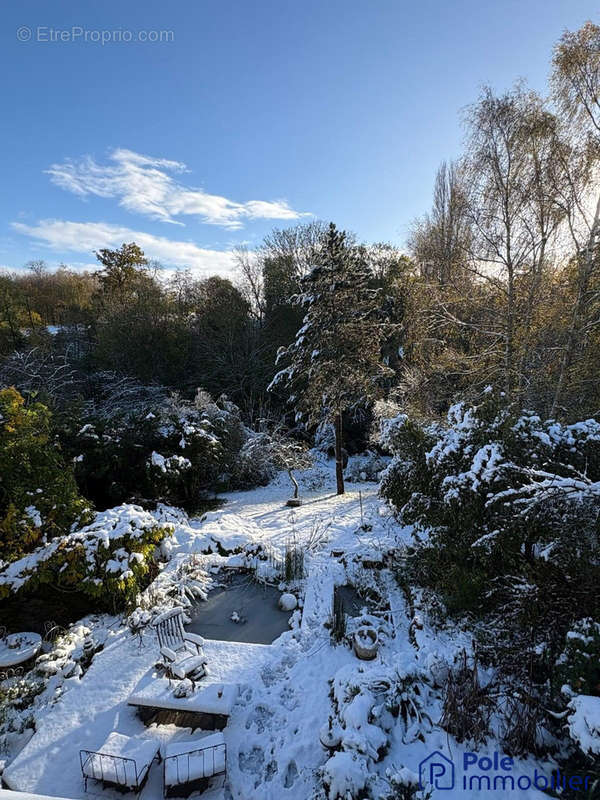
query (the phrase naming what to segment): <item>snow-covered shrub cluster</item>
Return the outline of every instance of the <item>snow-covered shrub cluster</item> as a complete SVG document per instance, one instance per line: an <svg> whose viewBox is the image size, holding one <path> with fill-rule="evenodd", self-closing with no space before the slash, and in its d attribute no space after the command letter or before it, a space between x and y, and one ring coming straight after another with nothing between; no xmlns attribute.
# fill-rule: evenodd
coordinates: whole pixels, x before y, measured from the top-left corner
<svg viewBox="0 0 600 800"><path fill-rule="evenodd" d="M137 408L126 414L117 412L111 417L91 417L75 433L69 444L74 460L77 479L85 495L105 506L133 500L158 500L187 507L197 507L202 498L202 493L221 485L228 485L235 470L235 461L246 435L238 410L224 399L217 404L201 395L199 402L191 403L173 397L164 399L151 410Z"/></svg>
<svg viewBox="0 0 600 800"><path fill-rule="evenodd" d="M372 451L368 450L364 453L350 457L345 471L345 477L348 482L356 483L361 482L376 482L380 480L381 475L387 464L387 459Z"/></svg>
<svg viewBox="0 0 600 800"><path fill-rule="evenodd" d="M596 522L600 504L600 424L592 420L567 426L526 412L519 414L501 406L490 392L478 406L455 405L448 413L448 425L443 431L420 426L403 416L388 425L387 438L395 457L384 474L381 487L382 494L395 506L402 520L428 532L427 542L419 547L418 560L422 568L457 608L469 608L490 600L490 589L497 588L502 575L521 575L534 583L541 572L545 578L557 580L559 574L576 578L582 595L588 581L597 579L598 545ZM579 596L571 595L572 610L581 612Z"/></svg>
<svg viewBox="0 0 600 800"><path fill-rule="evenodd" d="M561 714L574 694L599 696L600 612L598 589L600 582L600 541L598 536L600 512L600 423L592 419L567 425L508 407L489 390L478 405L457 404L450 409L446 427L421 425L402 415L383 423L383 437L394 457L382 479L381 491L394 507L401 521L414 526L415 538L399 560L401 575L437 591L451 613L467 613L482 623L478 625L478 654L484 663L496 666L502 703L493 711L502 717L502 743L511 752L537 751L548 747L548 728L561 735L546 710L552 706ZM467 686L473 703L465 722L471 728L479 713L483 732L490 713L484 693L474 683L473 670L454 671L455 705L462 706ZM459 722L449 709L450 728L458 736Z"/></svg>
<svg viewBox="0 0 600 800"><path fill-rule="evenodd" d="M46 585L83 592L113 610L135 596L147 582L157 545L171 532L171 527L158 525L155 517L138 506L125 505L96 514L93 523L62 537L58 537L24 557L11 563L0 572L0 598L19 591L34 591Z"/></svg>
<svg viewBox="0 0 600 800"><path fill-rule="evenodd" d="M35 718L31 708L34 701L44 690L44 682L38 677L27 676L15 678L3 682L0 688L0 774L4 765L5 759L9 760L15 755L17 750L24 746L35 732Z"/></svg>
<svg viewBox="0 0 600 800"><path fill-rule="evenodd" d="M313 458L306 445L284 434L281 429L275 429L269 432L248 432L248 437L240 452L234 477L234 484L239 487L250 487L258 485L265 485L274 478L278 471L283 470L287 471L294 489L295 497L298 492L298 483L292 471L307 469L313 464Z"/></svg>
<svg viewBox="0 0 600 800"><path fill-rule="evenodd" d="M159 397L153 406L135 405L125 413L117 407L112 416L105 411L102 416L88 416L69 439L68 444L75 466L75 474L84 494L97 502L100 507L125 502L159 501L191 509L199 508L208 492L268 484L279 469L305 467L304 449L297 443L276 432L254 433L242 423L240 409L224 396L214 400L204 391L199 389L193 402L183 400L177 396Z"/></svg>
<svg viewBox="0 0 600 800"><path fill-rule="evenodd" d="M51 649L38 657L32 669L24 676L7 677L0 685L0 774L5 762L9 763L28 742L36 730L36 721L49 711L50 706L58 702L71 687L77 684L91 664L96 653L102 650L109 632L102 617L91 617L73 625L57 637Z"/></svg>
<svg viewBox="0 0 600 800"><path fill-rule="evenodd" d="M426 734L431 731L432 723L425 709L429 701L430 688L426 674L404 669L400 666L390 667L379 665L375 671L349 664L338 670L331 683L332 711L320 734L321 741L335 750L320 771L326 797L330 800L368 798L425 798L418 791L418 778L405 769L388 771L386 775L378 774L374 767L387 753L392 732L396 735L400 723L403 731L402 741L407 744L419 739L425 741Z"/></svg>
<svg viewBox="0 0 600 800"><path fill-rule="evenodd" d="M250 487L260 485L267 485L276 475L277 469L273 462L271 449L272 449L271 437L265 432L250 434L242 447L237 460L236 471L236 483L241 487Z"/></svg>
<svg viewBox="0 0 600 800"><path fill-rule="evenodd" d="M335 717L329 724L330 728L334 727L339 739L339 750L332 755L322 768L321 775L328 800L335 800L339 798L368 796L367 787L372 784L371 765L382 758L389 743L388 734L394 723L377 694L378 687L372 686L370 677L352 664L338 670L332 682L332 699Z"/></svg>
<svg viewBox="0 0 600 800"><path fill-rule="evenodd" d="M34 673L45 678L52 676L59 675L64 678L79 677L85 672L92 660L95 653L102 648L103 644L94 640L91 628L84 624L79 623L72 626L59 637L50 651L41 655L36 659Z"/></svg>

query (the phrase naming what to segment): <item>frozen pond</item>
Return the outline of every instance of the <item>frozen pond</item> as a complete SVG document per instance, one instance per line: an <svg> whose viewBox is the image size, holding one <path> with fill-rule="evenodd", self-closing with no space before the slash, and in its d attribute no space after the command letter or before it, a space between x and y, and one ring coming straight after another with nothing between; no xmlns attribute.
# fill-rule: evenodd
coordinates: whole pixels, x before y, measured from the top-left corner
<svg viewBox="0 0 600 800"><path fill-rule="evenodd" d="M364 607L368 608L369 604L366 599L362 599L354 587L349 585L344 585L335 587L335 597L341 599L343 605L343 609L345 613L352 617L359 616Z"/></svg>
<svg viewBox="0 0 600 800"><path fill-rule="evenodd" d="M209 639L249 643L270 644L283 632L289 630L288 621L292 612L282 612L278 607L280 592L275 588L257 583L251 574L238 574L226 576L222 586L218 586L210 592L207 601L199 603L189 613L192 618L191 623L185 626L187 630ZM236 623L231 618L235 611L241 620Z"/></svg>

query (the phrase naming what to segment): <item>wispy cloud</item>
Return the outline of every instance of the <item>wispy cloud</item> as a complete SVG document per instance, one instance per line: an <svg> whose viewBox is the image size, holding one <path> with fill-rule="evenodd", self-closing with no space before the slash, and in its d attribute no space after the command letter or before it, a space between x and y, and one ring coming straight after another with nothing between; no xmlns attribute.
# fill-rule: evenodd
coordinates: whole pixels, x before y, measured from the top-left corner
<svg viewBox="0 0 600 800"><path fill-rule="evenodd" d="M91 195L107 198L116 198L121 206L132 212L136 212L161 221L177 224L183 224L177 217L193 216L205 223L217 225L231 229L240 229L246 220L258 219L283 220L294 220L311 214L298 212L291 208L285 200L252 200L241 203L185 185L174 177L188 171L184 163L163 159L156 159L125 149L116 149L110 153L108 164L100 164L89 156L76 160L68 159L61 163L53 164L47 171L53 183L83 198Z"/></svg>
<svg viewBox="0 0 600 800"><path fill-rule="evenodd" d="M234 265L234 258L231 251L221 251L201 248L192 242L174 240L130 229L126 227L99 222L78 222L48 219L40 221L33 225L17 222L12 223L13 229L40 242L57 251L84 253L88 255L94 251L105 247L114 248L125 242L135 241L144 251L147 257L158 260L166 266L187 267L196 272L207 275L218 274L224 276L230 275Z"/></svg>

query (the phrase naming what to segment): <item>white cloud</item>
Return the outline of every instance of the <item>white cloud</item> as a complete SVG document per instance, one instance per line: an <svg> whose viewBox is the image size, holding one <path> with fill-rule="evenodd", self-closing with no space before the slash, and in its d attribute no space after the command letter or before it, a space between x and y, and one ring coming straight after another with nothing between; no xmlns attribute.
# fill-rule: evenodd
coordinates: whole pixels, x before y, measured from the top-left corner
<svg viewBox="0 0 600 800"><path fill-rule="evenodd" d="M193 215L203 222L233 229L240 229L246 219L264 219L292 220L311 215L294 211L285 200L268 201L256 200L240 203L218 195L209 194L201 189L187 186L175 180L172 174L187 172L186 165L181 162L151 158L126 149L117 149L112 151L109 157L110 164L99 164L89 156L76 160L68 159L62 163L53 164L47 171L53 183L83 198L91 195L107 198L117 198L120 205L130 211L140 213L155 219L176 224L184 224L176 217Z"/></svg>
<svg viewBox="0 0 600 800"><path fill-rule="evenodd" d="M84 253L89 254L102 248L115 248L126 242L135 241L144 251L147 257L158 260L166 266L187 267L196 272L208 275L230 276L234 265L234 259L232 251L221 251L201 248L192 242L172 240L165 237L156 236L121 226L98 222L77 222L49 219L40 221L35 225L29 225L19 222L12 222L13 229L40 242L57 251Z"/></svg>

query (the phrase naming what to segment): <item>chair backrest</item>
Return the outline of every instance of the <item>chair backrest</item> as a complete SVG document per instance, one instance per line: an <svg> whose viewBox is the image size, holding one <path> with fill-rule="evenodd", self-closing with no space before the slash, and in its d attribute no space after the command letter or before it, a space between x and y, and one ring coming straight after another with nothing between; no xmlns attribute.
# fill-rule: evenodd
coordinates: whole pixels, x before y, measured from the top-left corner
<svg viewBox="0 0 600 800"><path fill-rule="evenodd" d="M153 624L156 629L159 641L160 647L167 647L176 652L185 647L184 637L183 616L183 610L180 608L176 608L162 614L155 620Z"/></svg>

